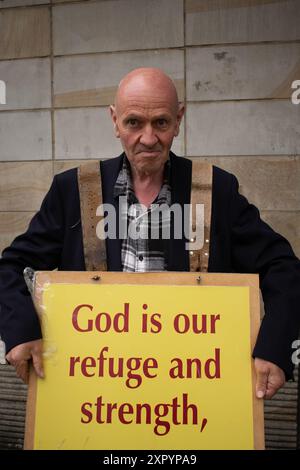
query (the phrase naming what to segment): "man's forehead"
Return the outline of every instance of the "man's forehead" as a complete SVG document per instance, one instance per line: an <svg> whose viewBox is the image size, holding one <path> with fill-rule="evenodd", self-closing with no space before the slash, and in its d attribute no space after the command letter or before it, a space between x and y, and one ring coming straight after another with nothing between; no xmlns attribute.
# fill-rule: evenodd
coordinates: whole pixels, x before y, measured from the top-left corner
<svg viewBox="0 0 300 470"><path fill-rule="evenodd" d="M174 113L171 106L161 102L162 103L151 103L148 105L135 103L124 107L119 108L118 114L123 117L121 118L134 117L142 118L145 117L152 119L162 117L172 117Z"/></svg>
<svg viewBox="0 0 300 470"><path fill-rule="evenodd" d="M161 113L166 112L173 113L176 109L176 102L168 97L161 94L156 95L138 94L130 94L132 95L124 96L117 100L116 104L117 108L117 112L122 114L132 112L134 111L143 113L144 112L154 112Z"/></svg>
<svg viewBox="0 0 300 470"><path fill-rule="evenodd" d="M122 99L120 103L124 109L132 108L141 109L151 109L153 110L163 108L168 108L172 107L173 103L169 100L162 97L160 98L152 98L152 99L145 97L144 98L138 97L132 97L129 99L123 100Z"/></svg>
<svg viewBox="0 0 300 470"><path fill-rule="evenodd" d="M125 78L120 84L117 93L115 103L117 107L122 106L128 106L135 104L154 108L158 106L175 107L178 105L178 100L176 90L172 81L167 77L153 74L147 75L142 74L140 75L135 75L129 78Z"/></svg>

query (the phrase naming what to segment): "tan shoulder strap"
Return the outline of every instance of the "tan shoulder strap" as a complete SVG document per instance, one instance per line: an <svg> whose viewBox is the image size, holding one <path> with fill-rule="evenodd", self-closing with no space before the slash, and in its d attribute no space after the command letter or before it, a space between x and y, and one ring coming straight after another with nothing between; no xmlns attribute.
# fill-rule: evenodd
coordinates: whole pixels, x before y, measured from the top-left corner
<svg viewBox="0 0 300 470"><path fill-rule="evenodd" d="M190 271L199 271L204 272L208 271L209 255L210 231L211 221L212 186L212 165L205 162L203 162L192 160L192 181L191 194L192 216L192 229L194 233L196 230L196 204L204 204L204 240L203 247L198 250L194 250L190 251Z"/></svg>
<svg viewBox="0 0 300 470"><path fill-rule="evenodd" d="M87 271L107 271L106 252L106 247L104 235L99 238L96 233L96 224L97 226L96 213L97 209L102 203L102 188L100 162L97 161L81 165L78 169L78 182L80 198L81 220L85 263Z"/></svg>

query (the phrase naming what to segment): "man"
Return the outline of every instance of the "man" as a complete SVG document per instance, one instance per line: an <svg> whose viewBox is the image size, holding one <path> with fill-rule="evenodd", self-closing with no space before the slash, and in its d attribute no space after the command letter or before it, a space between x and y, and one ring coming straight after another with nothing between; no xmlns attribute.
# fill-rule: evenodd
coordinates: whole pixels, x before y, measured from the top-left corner
<svg viewBox="0 0 300 470"><path fill-rule="evenodd" d="M292 374L291 349L292 341L297 338L300 321L299 306L300 263L286 240L261 221L257 209L238 194L238 185L234 176L214 166L213 179L209 271L216 272L259 272L266 313L260 331L254 353L257 376L256 392L258 398L271 398ZM179 103L173 82L159 69L143 68L132 71L120 83L114 105L110 109L116 136L120 139L125 153L120 157L102 162L103 201L114 205L118 209L119 195L126 195L128 200L150 206L153 201L161 203L189 203L191 188L191 164L189 160L177 157L170 152L173 138L177 136L184 111L183 105ZM0 261L1 299L0 331L7 347L7 360L14 365L19 376L25 381L28 373L28 361L32 360L36 373L43 378L41 332L31 299L23 279L23 270L27 265L39 270L47 270L57 268L61 270L85 270L80 219L80 207L76 170L70 170L54 178L51 188L44 200L41 209L33 219L26 233L17 238L3 253L3 257ZM127 240L106 239L108 271L132 271L163 270L178 271L189 270L189 259L184 240L169 240L167 246L158 242L152 249L150 241L141 248Z"/></svg>

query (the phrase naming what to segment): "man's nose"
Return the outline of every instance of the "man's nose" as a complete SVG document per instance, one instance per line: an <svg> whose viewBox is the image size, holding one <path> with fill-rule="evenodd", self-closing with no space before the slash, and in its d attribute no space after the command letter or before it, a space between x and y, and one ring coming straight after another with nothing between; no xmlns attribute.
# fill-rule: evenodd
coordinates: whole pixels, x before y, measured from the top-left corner
<svg viewBox="0 0 300 470"><path fill-rule="evenodd" d="M158 141L155 131L151 125L148 125L143 128L143 131L140 139L140 143L148 147L153 147Z"/></svg>

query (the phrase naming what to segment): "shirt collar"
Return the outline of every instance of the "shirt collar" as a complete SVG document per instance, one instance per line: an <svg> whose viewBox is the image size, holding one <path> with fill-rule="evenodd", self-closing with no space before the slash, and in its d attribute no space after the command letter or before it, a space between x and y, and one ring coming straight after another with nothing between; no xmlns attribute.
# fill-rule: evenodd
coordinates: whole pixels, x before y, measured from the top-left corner
<svg viewBox="0 0 300 470"><path fill-rule="evenodd" d="M122 166L117 178L114 188L114 198L116 198L120 196L125 196L127 193L127 189L130 188L133 192L132 184L130 166L127 158L124 154L123 162Z"/></svg>

